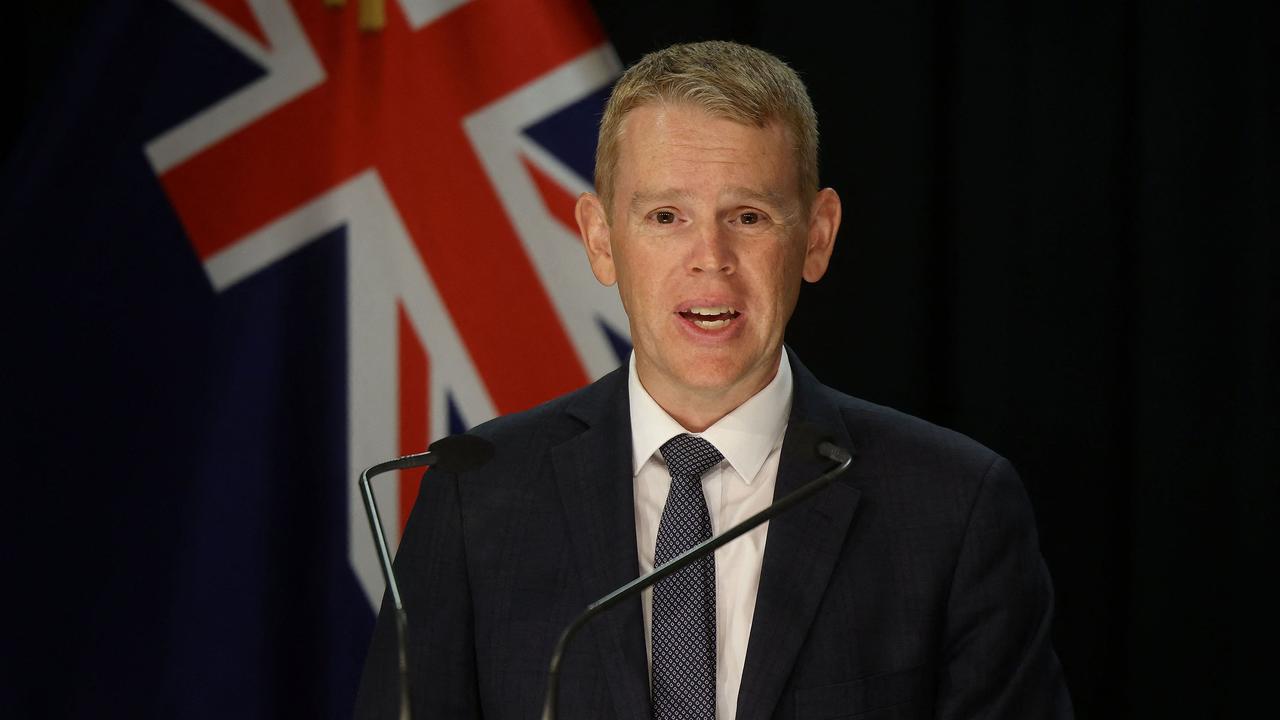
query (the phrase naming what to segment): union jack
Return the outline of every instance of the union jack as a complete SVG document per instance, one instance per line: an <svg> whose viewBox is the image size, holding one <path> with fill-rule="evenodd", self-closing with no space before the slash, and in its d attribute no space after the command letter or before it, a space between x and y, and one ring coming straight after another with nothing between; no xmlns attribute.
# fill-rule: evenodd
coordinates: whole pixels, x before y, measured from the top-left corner
<svg viewBox="0 0 1280 720"><path fill-rule="evenodd" d="M263 69L259 77L147 142L145 152L217 293L231 288L338 227L345 227L347 270L349 557L360 584L375 607L384 589L353 480L361 468L388 457L421 450L430 440L570 390L616 367L628 350L627 323L615 292L594 283L576 238L572 202L589 188L596 116L620 63L582 0L401 0L388 4L384 31L362 33L347 9L326 7L318 0L172 0L196 21ZM385 514L404 522L417 490L414 477L402 477L399 493L384 493Z"/></svg>

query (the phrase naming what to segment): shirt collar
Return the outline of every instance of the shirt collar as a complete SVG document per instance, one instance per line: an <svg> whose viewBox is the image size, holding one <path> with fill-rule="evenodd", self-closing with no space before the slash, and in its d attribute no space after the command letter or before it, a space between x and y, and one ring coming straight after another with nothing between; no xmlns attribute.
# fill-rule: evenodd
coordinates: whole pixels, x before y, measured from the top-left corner
<svg viewBox="0 0 1280 720"><path fill-rule="evenodd" d="M778 370L768 385L703 432L691 434L703 437L714 445L746 483L751 484L770 453L781 444L790 412L793 384L792 373L786 351L782 352ZM687 431L653 400L638 378L634 352L629 361L629 401L633 446L633 475L638 474L643 466L667 440Z"/></svg>

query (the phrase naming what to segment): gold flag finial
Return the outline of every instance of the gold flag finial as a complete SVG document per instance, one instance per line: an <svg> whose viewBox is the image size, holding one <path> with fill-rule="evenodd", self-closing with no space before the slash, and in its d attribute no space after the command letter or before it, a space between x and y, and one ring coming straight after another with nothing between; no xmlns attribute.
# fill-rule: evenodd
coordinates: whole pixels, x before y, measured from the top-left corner
<svg viewBox="0 0 1280 720"><path fill-rule="evenodd" d="M385 0L359 0L359 26L362 31L381 31L386 25L385 9Z"/></svg>
<svg viewBox="0 0 1280 720"><path fill-rule="evenodd" d="M358 0L358 25L361 30L368 31L381 31L386 25L385 0ZM323 0L325 5L329 7L344 7L347 0Z"/></svg>

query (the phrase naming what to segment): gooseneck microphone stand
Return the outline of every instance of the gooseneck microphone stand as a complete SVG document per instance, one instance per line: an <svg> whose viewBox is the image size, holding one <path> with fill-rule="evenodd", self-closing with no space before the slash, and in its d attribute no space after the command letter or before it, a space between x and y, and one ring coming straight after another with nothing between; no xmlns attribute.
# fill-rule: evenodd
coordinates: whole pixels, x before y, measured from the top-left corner
<svg viewBox="0 0 1280 720"><path fill-rule="evenodd" d="M797 428L797 436L813 435L812 444L798 437L797 446L802 447L807 444L819 455L839 464L812 481L791 492L768 507L722 533L695 546L649 573L638 578L590 604L561 634L552 654L548 674L548 683L541 720L555 720L557 714L559 670L564 652L569 642L579 629L593 618L746 533L818 492L849 467L853 457L850 452L825 440L819 441L816 430L809 428Z"/></svg>
<svg viewBox="0 0 1280 720"><path fill-rule="evenodd" d="M449 472L460 472L483 464L493 453L492 445L481 438L465 434L446 437L431 444L428 451L409 455L373 465L360 474L359 485L388 591L394 608L398 664L400 720L411 720L412 715L409 688L408 641L408 622L393 567L375 497L372 492L370 479L385 472L431 466Z"/></svg>
<svg viewBox="0 0 1280 720"><path fill-rule="evenodd" d="M375 497L371 491L370 478L389 471L430 466L432 453L428 451L398 458L371 466L360 474L359 484L387 588L394 608L398 663L400 720L412 720L409 693L409 676L407 650L407 617L402 602Z"/></svg>

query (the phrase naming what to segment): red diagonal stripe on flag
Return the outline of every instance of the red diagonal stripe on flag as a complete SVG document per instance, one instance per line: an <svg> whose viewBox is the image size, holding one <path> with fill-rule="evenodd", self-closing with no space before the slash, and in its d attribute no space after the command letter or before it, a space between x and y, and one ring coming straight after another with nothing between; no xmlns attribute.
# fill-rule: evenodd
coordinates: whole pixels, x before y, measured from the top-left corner
<svg viewBox="0 0 1280 720"><path fill-rule="evenodd" d="M585 383L588 378L462 127L465 116L602 43L603 39L590 10L583 2L550 3L539 0L475 0L412 32L396 3L388 3L388 26L382 33L360 33L349 10L335 11L310 0L297 0L292 4L327 74L326 81L251 125L164 173L161 180L200 256L206 259L249 233L367 169L378 170L500 413L519 410Z"/></svg>

